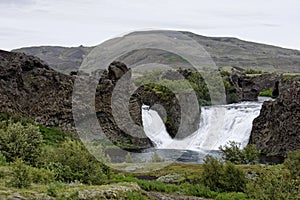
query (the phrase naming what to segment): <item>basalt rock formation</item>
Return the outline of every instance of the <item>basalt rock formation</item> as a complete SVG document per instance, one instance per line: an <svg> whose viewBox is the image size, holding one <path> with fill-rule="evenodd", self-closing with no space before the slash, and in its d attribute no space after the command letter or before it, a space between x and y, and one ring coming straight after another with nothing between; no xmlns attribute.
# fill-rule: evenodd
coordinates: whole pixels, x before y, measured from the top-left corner
<svg viewBox="0 0 300 200"><path fill-rule="evenodd" d="M279 83L279 95L275 101L264 102L260 114L253 122L252 134L251 135L250 142L256 145L256 146L262 153L262 161L278 163L282 162L285 157L287 152L295 150L300 149L300 78L283 77Z"/></svg>
<svg viewBox="0 0 300 200"><path fill-rule="evenodd" d="M76 99L72 99L74 82L79 76L76 75L72 76L62 74L51 69L43 62L38 58L19 53L0 51L0 112L30 118L43 125L50 126L60 127L65 130L71 131L75 131L75 126L73 116L73 106L76 102ZM100 80L95 95L95 91L92 87L90 88L95 96L95 108L97 118L104 132L112 142L124 148L130 148L134 150L139 150L152 147L153 145L149 139L145 135L142 128L141 102L133 99L130 103L130 114L139 128L135 133L142 137L134 137L127 134L117 126L112 115L111 95L117 80L125 74L130 75L130 71L124 64L115 62L111 64ZM80 105L79 108L85 108L85 105ZM105 87L99 87L102 83ZM89 73L85 75L89 78ZM124 105L120 104L121 108ZM121 92L119 95L123 95Z"/></svg>
<svg viewBox="0 0 300 200"><path fill-rule="evenodd" d="M142 101L137 98L131 98L130 90L132 89L129 81L131 76L131 70L124 64L120 62L113 62L108 68L108 69L103 72L99 82L99 85L96 91L95 107L99 122L103 131L108 139L117 145L125 149L133 151L137 151L153 147L151 140L146 136L142 127ZM120 79L125 81L121 88L118 88L117 84Z"/></svg>
<svg viewBox="0 0 300 200"><path fill-rule="evenodd" d="M274 88L280 77L278 74L264 74L252 76L246 75L239 72L234 72L228 77L227 78L228 82L235 88L235 93L237 102L244 101L257 101L259 93L263 90L267 90L271 88Z"/></svg>
<svg viewBox="0 0 300 200"><path fill-rule="evenodd" d="M73 125L72 114L72 103L71 99L73 82L71 77L54 71L38 58L32 56L28 56L22 53L13 53L4 51L0 51L0 112L3 112L30 118L46 126L59 126L65 129L71 129Z"/></svg>

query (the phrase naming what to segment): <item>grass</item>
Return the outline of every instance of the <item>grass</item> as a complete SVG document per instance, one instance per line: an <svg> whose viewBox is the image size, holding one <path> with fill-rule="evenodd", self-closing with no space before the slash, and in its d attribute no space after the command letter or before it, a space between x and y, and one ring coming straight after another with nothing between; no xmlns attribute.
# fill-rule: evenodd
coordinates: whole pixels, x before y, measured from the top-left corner
<svg viewBox="0 0 300 200"><path fill-rule="evenodd" d="M66 140L66 134L61 129L57 128L49 128L42 125L39 125L40 132L42 133L43 137L43 143L47 145L50 145L55 146L61 143Z"/></svg>
<svg viewBox="0 0 300 200"><path fill-rule="evenodd" d="M284 74L282 78L284 79L282 80L287 80L295 78L300 78L300 74L295 74L297 73L293 74Z"/></svg>
<svg viewBox="0 0 300 200"><path fill-rule="evenodd" d="M262 74L265 72L258 70L256 70L250 69L243 72L246 74Z"/></svg>
<svg viewBox="0 0 300 200"><path fill-rule="evenodd" d="M118 197L126 199L149 199L147 192L155 192L171 194L177 194L222 200L237 199L246 199L246 194L236 192L224 193L213 191L208 188L201 183L201 175L203 171L203 164L174 163L170 164L164 168L155 171L147 172L140 172L136 174L125 173L116 171L111 180L110 184L98 186L80 184L79 182L69 184L55 181L49 184L33 184L28 188L19 189L7 186L6 183L11 178L12 167L9 163L0 167L0 198L5 198L12 194L19 194L19 195L30 199L33 194L36 199L42 199L46 197L45 195L53 197L55 199L74 199L78 198L78 195L87 195L91 194L106 195L116 194ZM255 165L237 165L237 167L241 169L246 173L266 175L271 172L278 173L288 173L287 169L285 169L283 165L267 166ZM166 175L175 173L180 175L184 178L175 184L165 183L154 180L151 181L138 179L134 176L151 176L157 178ZM146 167L162 167L164 163L148 163ZM125 167L130 165L130 163L121 163L119 167ZM146 166L145 163L140 163L142 164ZM98 199L93 197L91 198Z"/></svg>
<svg viewBox="0 0 300 200"><path fill-rule="evenodd" d="M259 94L259 96L272 97L274 96L272 94L273 90L274 89L270 88L266 90L262 90Z"/></svg>

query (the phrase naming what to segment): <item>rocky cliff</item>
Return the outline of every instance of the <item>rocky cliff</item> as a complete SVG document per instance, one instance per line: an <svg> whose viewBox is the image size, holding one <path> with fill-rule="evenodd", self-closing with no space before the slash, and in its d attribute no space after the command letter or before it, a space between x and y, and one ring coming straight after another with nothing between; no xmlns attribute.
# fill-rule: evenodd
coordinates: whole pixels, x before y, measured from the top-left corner
<svg viewBox="0 0 300 200"><path fill-rule="evenodd" d="M72 113L72 104L71 99L73 83L72 78L57 72L51 69L43 62L37 58L32 56L28 56L22 53L13 53L0 50L0 112L4 112L31 118L40 123L47 126L59 126L68 129L73 126Z"/></svg>
<svg viewBox="0 0 300 200"><path fill-rule="evenodd" d="M62 74L51 69L43 62L37 58L32 56L28 56L22 53L13 53L0 50L0 112L31 118L41 124L48 126L58 126L66 130L71 131L75 131L72 108L72 97L73 87L76 76L71 76ZM146 137L141 128L137 131L141 138L136 138L127 134L117 126L113 118L111 108L111 95L116 82L123 74L129 70L124 64L118 63L112 63L99 82L106 86L97 88L95 101L97 118L103 128L104 132L112 142L124 148L130 148L134 150L138 150L148 148L153 146L150 140ZM141 101L133 100L130 103L130 113L136 124L142 126L141 107ZM80 108L84 108L83 104Z"/></svg>
<svg viewBox="0 0 300 200"><path fill-rule="evenodd" d="M253 122L253 127L250 142L256 145L258 149L262 151L262 157L263 161L270 162L282 162L285 157L287 152L295 150L300 148L300 78L282 77L279 83L279 95L275 101L265 102L262 107L260 114Z"/></svg>

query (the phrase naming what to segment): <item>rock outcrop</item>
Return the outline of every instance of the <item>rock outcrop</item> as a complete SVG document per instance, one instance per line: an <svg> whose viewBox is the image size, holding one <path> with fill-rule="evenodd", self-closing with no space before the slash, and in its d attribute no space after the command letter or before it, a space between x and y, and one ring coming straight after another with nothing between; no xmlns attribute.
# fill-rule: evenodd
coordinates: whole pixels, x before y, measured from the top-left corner
<svg viewBox="0 0 300 200"><path fill-rule="evenodd" d="M118 62L113 62L103 74L99 82L99 86L96 91L95 107L99 122L103 131L109 140L126 150L137 151L153 147L151 140L146 136L142 127L142 101L136 98L130 98L131 94L130 93L131 89L130 83L125 80L130 80L131 75L131 71L125 64ZM119 89L116 85L121 78L127 82L123 84L124 88Z"/></svg>
<svg viewBox="0 0 300 200"><path fill-rule="evenodd" d="M47 65L37 58L32 56L28 56L22 53L13 53L0 50L0 112L30 118L46 126L57 126L69 131L75 131L75 126L73 118L72 105L72 98L74 82L78 75L71 76L65 75L50 69ZM145 135L142 128L141 101L133 100L130 101L130 114L139 128L135 133L141 136L140 139L127 134L124 130L121 130L115 122L112 114L111 95L117 81L125 74L130 75L130 71L124 64L115 62L111 64L100 80L100 84L96 91L91 87L92 93L96 96L95 101L95 105L97 118L108 139L125 149L139 150L152 147L153 145L149 139ZM79 108L85 108L84 104ZM121 92L117 95L123 95ZM104 87L100 87L101 83ZM125 105L120 104L121 107Z"/></svg>
<svg viewBox="0 0 300 200"><path fill-rule="evenodd" d="M235 93L237 97L236 100L237 102L244 101L257 101L258 97L260 91L265 90L267 90L275 87L276 83L279 79L279 75L277 74L264 74L253 76L246 75L241 73L236 72L232 74L231 74L227 79L230 84L235 88Z"/></svg>
<svg viewBox="0 0 300 200"><path fill-rule="evenodd" d="M285 157L287 152L295 150L300 148L300 78L283 77L279 83L279 95L275 101L265 102L262 107L260 114L253 122L253 127L250 142L256 145L258 149L262 151L262 157L263 161L269 162L273 162L277 163L282 162Z"/></svg>
<svg viewBox="0 0 300 200"><path fill-rule="evenodd" d="M72 114L72 92L73 82L71 77L54 71L47 66L47 65L37 58L32 56L28 56L22 53L13 53L4 51L0 51L0 112L4 112L25 117L28 117L46 126L59 126L67 129L71 129L73 125Z"/></svg>

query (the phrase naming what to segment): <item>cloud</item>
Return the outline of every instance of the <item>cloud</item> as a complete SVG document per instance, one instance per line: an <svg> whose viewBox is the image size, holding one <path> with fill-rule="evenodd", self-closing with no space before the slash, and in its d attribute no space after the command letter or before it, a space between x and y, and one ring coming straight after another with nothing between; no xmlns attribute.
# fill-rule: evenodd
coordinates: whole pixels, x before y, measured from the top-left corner
<svg viewBox="0 0 300 200"><path fill-rule="evenodd" d="M6 0L0 0L0 5L3 4L1 5L6 5L19 6L30 5L35 4L35 1L33 0L8 0L10 1Z"/></svg>

